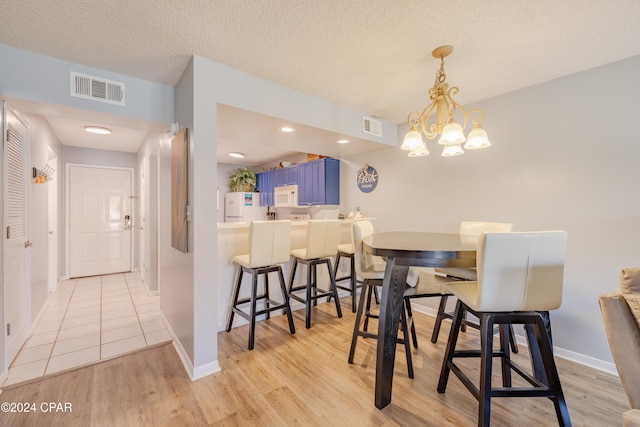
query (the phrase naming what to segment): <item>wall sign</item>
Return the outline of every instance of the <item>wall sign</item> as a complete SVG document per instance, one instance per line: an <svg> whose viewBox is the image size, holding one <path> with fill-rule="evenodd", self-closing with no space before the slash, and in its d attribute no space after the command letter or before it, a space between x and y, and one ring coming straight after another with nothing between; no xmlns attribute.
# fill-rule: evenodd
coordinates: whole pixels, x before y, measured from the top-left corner
<svg viewBox="0 0 640 427"><path fill-rule="evenodd" d="M357 174L357 183L358 187L362 192L367 193L372 192L376 188L378 181L378 175L376 170L372 167L367 164L365 164L362 169L359 170Z"/></svg>

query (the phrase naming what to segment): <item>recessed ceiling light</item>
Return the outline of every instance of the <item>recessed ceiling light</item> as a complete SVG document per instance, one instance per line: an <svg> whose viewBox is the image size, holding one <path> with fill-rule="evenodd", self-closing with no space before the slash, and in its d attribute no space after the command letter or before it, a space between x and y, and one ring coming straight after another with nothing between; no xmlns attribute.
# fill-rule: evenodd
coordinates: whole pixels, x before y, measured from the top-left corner
<svg viewBox="0 0 640 427"><path fill-rule="evenodd" d="M231 157L238 158L243 158L246 156L242 153L238 152L230 152L227 154Z"/></svg>
<svg viewBox="0 0 640 427"><path fill-rule="evenodd" d="M281 126L280 131L287 133L290 133L295 131L295 129L291 127L285 126L286 127L282 127Z"/></svg>
<svg viewBox="0 0 640 427"><path fill-rule="evenodd" d="M107 134L111 134L111 130L105 127L95 126L85 126L84 129L85 131L96 134L101 134L105 135Z"/></svg>
<svg viewBox="0 0 640 427"><path fill-rule="evenodd" d="M348 139L341 139L337 141L337 143L342 144L346 144L350 142Z"/></svg>

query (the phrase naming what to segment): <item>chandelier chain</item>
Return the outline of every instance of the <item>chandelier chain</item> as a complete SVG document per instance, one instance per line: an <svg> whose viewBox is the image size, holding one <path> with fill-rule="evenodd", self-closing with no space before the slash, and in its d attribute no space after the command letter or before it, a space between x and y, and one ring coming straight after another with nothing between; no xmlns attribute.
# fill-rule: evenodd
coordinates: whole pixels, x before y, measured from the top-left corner
<svg viewBox="0 0 640 427"><path fill-rule="evenodd" d="M444 57L441 57L441 65L439 70L437 71L434 85L437 85L445 82L446 78L446 75L444 71Z"/></svg>

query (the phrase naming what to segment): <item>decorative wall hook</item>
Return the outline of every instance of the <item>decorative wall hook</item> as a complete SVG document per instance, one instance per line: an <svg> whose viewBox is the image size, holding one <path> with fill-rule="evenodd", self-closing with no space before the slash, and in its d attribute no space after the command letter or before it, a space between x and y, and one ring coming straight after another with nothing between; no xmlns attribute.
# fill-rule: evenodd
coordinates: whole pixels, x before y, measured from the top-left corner
<svg viewBox="0 0 640 427"><path fill-rule="evenodd" d="M55 170L47 164L43 169L39 169L33 166L33 176L35 184L43 184L48 181L52 181L52 176Z"/></svg>

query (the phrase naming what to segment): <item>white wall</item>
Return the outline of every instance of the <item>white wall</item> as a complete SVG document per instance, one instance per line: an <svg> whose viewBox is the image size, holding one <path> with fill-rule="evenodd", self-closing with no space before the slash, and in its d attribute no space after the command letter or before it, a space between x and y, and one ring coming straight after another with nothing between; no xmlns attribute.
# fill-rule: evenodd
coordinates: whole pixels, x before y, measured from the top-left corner
<svg viewBox="0 0 640 427"><path fill-rule="evenodd" d="M138 168L143 158L145 161L145 172L144 170L146 188L145 207L146 216L145 229L144 259L146 259L145 285L150 292L154 293L159 291L159 267L158 263L159 259L158 233L159 221L159 193L158 189L159 175L158 171L159 165L159 149L161 141L166 140L172 136L168 134L154 134L147 135L137 154L137 160ZM143 269L141 261L143 254L139 253L138 266ZM138 210L137 224L142 224L142 219ZM138 169L138 177L140 172Z"/></svg>
<svg viewBox="0 0 640 427"><path fill-rule="evenodd" d="M640 55L629 59L493 98L477 104L486 111L485 127L493 144L490 148L451 158L439 157L440 148L435 141L427 141L431 155L423 158L408 158L403 150L390 149L349 159L343 163L348 179L342 181L342 198L360 206L365 214L377 217L381 226L391 230L456 231L461 220L479 220L513 222L515 231L561 229L568 231L568 241L563 306L552 314L554 346L608 362L612 359L604 331L597 299L598 295L617 290L620 268L640 265L640 192L636 187L640 181L640 146L637 135L640 63ZM371 193L360 193L355 183L355 173L365 162L377 169L379 176L378 187ZM398 136L401 141L408 126L400 126Z"/></svg>
<svg viewBox="0 0 640 427"><path fill-rule="evenodd" d="M57 180L40 184L35 184L33 179L29 180L27 187L28 191L28 201L29 241L33 244L31 248L31 321L33 322L44 306L48 298L48 269L44 267L48 265L49 252L48 247L48 187L52 185L58 185L58 196L64 194L60 191L61 179L60 168L62 153L62 146L46 120L42 116L25 115L29 121L29 159L28 166L29 177L31 177L31 168L35 167L42 170L47 164L55 170ZM57 164L49 164L49 146L57 155L58 159ZM58 264L61 265L62 251L62 239L58 238ZM63 220L58 215L58 230L60 230ZM57 277L61 276L62 269L58 269Z"/></svg>

